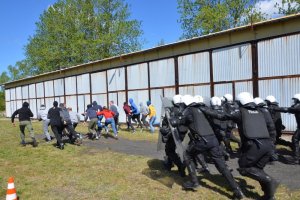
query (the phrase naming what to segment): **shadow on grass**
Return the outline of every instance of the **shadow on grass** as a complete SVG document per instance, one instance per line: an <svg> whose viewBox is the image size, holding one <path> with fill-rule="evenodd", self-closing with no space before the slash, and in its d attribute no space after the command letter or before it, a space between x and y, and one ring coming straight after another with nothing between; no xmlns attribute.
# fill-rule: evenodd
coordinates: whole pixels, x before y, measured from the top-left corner
<svg viewBox="0 0 300 200"><path fill-rule="evenodd" d="M183 178L179 176L179 173L175 173L174 171L168 171L164 169L163 161L158 159L152 159L147 162L149 168L143 169L142 174L160 183L169 188L172 188L174 184L175 183L179 185L182 185L184 181L188 179L189 178ZM221 188L225 188L227 191L231 191L231 190L223 176L220 174L213 174L215 175L207 174L201 174L198 178L199 182L201 186L211 190L230 199L233 197L227 192L222 190ZM245 195L252 198L257 199L261 196L257 193L250 190L256 189L252 185L248 185L246 181L244 179L240 178L235 178L242 189ZM208 184L203 180L207 180L211 182L217 186L213 186Z"/></svg>

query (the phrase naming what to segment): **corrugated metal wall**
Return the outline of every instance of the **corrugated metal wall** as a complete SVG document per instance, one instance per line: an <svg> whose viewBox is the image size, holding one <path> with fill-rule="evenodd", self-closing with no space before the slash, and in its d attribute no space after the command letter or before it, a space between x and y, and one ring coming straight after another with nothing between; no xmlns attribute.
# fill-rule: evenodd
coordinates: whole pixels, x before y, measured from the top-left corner
<svg viewBox="0 0 300 200"><path fill-rule="evenodd" d="M213 61L213 77L215 82L220 81L229 81L234 80L251 79L252 77L252 66L251 45L249 44L245 44L243 45L242 45L231 47L215 50L214 50L212 55Z"/></svg>
<svg viewBox="0 0 300 200"><path fill-rule="evenodd" d="M177 91L181 94L201 95L208 98L212 94L216 96L222 96L227 93L237 95L241 92L247 91L252 93L258 91L260 97L264 98L268 95L273 94L282 106L290 106L291 102L291 97L296 93L300 93L299 84L300 86L300 34L294 35L286 36L249 43L216 49L199 53L193 53L186 55L175 56L167 59L155 60L146 60L141 63L89 74L85 74L47 81L29 85L25 85L5 90L6 102L7 116L11 116L14 111L21 106L24 100L29 101L31 109L36 113L41 103L46 104L47 108L51 107L54 100L61 102L65 101L67 106L80 113L84 112L87 105L93 101L97 101L101 105L108 105L108 101L113 100L119 108L120 114L120 121L125 123L125 115L123 109L123 103L129 98L133 98L138 106L141 101L145 104L147 100L151 99L152 103L157 108L157 116L159 121L161 110L161 103L160 96L172 97ZM282 114L284 122L288 130L294 130L296 126L293 115ZM252 55L255 51L257 44L257 54ZM258 68L258 75L254 72Z"/></svg>
<svg viewBox="0 0 300 200"><path fill-rule="evenodd" d="M300 74L300 34L296 35L289 36L268 40L263 41L258 43L258 57L259 73L259 77L281 76L288 75Z"/></svg>

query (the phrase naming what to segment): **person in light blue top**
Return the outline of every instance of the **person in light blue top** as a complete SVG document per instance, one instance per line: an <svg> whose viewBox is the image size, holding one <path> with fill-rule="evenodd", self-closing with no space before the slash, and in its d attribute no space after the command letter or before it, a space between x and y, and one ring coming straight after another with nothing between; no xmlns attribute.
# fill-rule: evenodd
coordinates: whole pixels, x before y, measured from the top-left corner
<svg viewBox="0 0 300 200"><path fill-rule="evenodd" d="M132 121L136 122L134 123L138 123L138 124L142 131L143 127L143 126L140 120L140 112L138 108L134 102L132 98L130 98L129 101L131 107L132 113Z"/></svg>

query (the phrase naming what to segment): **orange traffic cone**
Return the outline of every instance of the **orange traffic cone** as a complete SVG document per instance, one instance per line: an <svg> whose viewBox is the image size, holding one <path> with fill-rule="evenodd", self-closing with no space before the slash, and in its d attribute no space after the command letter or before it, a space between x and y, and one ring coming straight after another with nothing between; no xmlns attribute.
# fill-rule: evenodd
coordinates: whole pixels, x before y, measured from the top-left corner
<svg viewBox="0 0 300 200"><path fill-rule="evenodd" d="M14 178L12 177L11 176L8 180L8 184L6 196L6 200L15 200L19 199L17 197L16 190L14 184Z"/></svg>

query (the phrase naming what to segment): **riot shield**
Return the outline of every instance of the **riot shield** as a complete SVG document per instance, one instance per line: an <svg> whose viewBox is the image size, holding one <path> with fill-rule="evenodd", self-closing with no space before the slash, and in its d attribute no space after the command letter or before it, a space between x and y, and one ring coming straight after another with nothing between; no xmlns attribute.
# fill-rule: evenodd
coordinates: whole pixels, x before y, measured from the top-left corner
<svg viewBox="0 0 300 200"><path fill-rule="evenodd" d="M162 111L160 112L165 113L163 114L161 119L163 119L164 116L167 120L172 133L172 137L173 137L176 147L176 152L178 155L181 161L184 162L184 148L181 141L177 128L171 126L170 119L170 109L174 106L172 102L173 101L167 98L161 96L162 104Z"/></svg>

